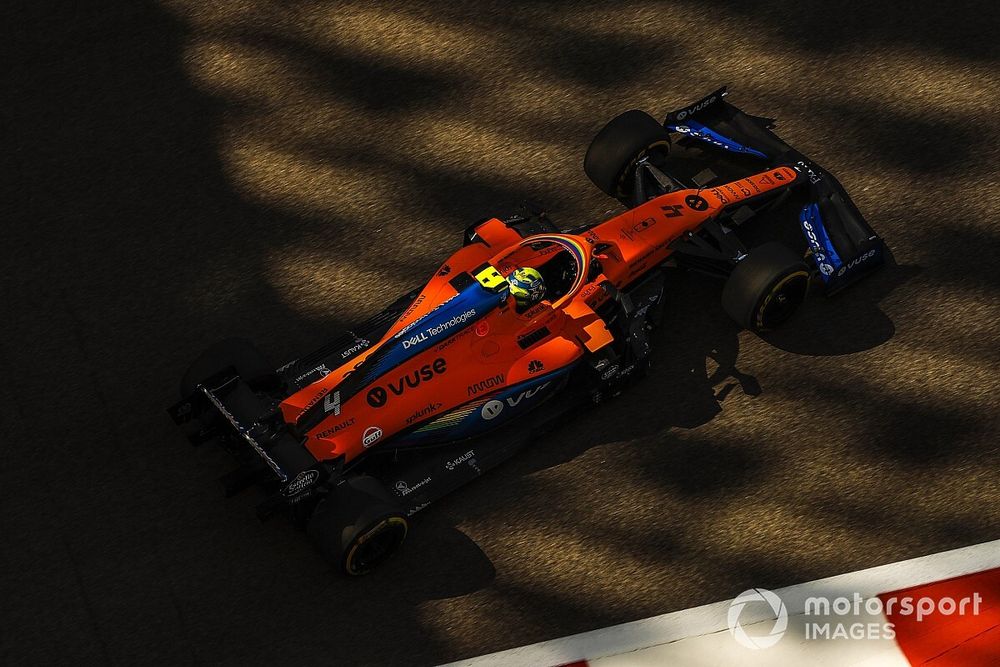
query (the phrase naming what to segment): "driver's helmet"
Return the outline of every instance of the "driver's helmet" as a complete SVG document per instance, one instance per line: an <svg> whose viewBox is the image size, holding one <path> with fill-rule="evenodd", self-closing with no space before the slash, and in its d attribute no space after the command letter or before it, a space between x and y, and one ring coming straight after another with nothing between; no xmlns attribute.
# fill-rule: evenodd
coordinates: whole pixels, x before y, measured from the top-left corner
<svg viewBox="0 0 1000 667"><path fill-rule="evenodd" d="M514 297L519 307L530 307L543 299L545 294L545 283L539 271L531 267L517 268L507 279L510 287L510 292Z"/></svg>

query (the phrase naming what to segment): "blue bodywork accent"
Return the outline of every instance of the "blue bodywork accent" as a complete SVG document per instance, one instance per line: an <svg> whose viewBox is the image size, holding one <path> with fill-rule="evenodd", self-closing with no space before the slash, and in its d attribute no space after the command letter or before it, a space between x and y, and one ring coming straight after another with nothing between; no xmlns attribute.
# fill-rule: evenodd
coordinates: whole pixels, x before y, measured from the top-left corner
<svg viewBox="0 0 1000 667"><path fill-rule="evenodd" d="M497 427L529 412L563 388L565 377L576 366L575 362L555 371L500 390L491 394L473 400L427 422L415 430L397 437L394 442L401 445L410 444L426 444L432 442L445 442L470 438Z"/></svg>
<svg viewBox="0 0 1000 667"><path fill-rule="evenodd" d="M767 158L767 155L760 151L743 145L719 133L706 125L692 119L688 119L682 123L668 124L665 129L690 136L705 142L715 145L731 152L753 155L762 158Z"/></svg>
<svg viewBox="0 0 1000 667"><path fill-rule="evenodd" d="M843 264L831 241L823 223L818 203L810 203L803 207L799 216L800 226L809 246L813 252L813 258L824 282L829 282L836 272Z"/></svg>
<svg viewBox="0 0 1000 667"><path fill-rule="evenodd" d="M496 292L485 288L477 282L470 285L449 300L419 319L411 326L396 334L391 342L386 343L387 348L382 349L375 364L365 370L364 383L370 382L409 359L455 335L499 306L507 297L507 290Z"/></svg>

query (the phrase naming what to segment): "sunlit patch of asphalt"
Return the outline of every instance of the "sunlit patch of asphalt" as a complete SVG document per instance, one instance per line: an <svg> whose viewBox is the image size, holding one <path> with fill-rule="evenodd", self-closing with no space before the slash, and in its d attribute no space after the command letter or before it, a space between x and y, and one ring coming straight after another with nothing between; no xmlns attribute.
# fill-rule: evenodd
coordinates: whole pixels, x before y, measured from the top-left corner
<svg viewBox="0 0 1000 667"><path fill-rule="evenodd" d="M855 51L839 52L833 57L816 53L806 53L790 45L777 29L769 32L766 25L756 39L733 39L733 35L746 27L744 19L721 10L714 11L711 20L719 22L721 29L707 33L697 28L707 19L702 3L676 3L666 8L660 3L647 3L623 13L617 8L593 7L571 12L550 11L547 16L550 25L566 27L599 37L620 37L638 40L670 40L678 44L688 60L703 64L714 72L740 74L740 90L756 101L763 96L779 96L792 105L826 89L822 82L835 83L839 101L846 92L847 101L869 102L889 111L956 114L997 113L992 101L1000 91L1000 80L991 66L942 53L930 55L925 49L870 45ZM800 76L789 76L804 69L815 75L817 84L813 91L802 91Z"/></svg>
<svg viewBox="0 0 1000 667"><path fill-rule="evenodd" d="M356 257L336 255L300 245L278 249L271 253L266 264L269 279L280 297L286 304L312 317L329 317L333 303L339 317L360 319L371 314L374 304L388 305L388 301L414 287L418 281L403 272L386 271L385 267L373 267L366 261Z"/></svg>

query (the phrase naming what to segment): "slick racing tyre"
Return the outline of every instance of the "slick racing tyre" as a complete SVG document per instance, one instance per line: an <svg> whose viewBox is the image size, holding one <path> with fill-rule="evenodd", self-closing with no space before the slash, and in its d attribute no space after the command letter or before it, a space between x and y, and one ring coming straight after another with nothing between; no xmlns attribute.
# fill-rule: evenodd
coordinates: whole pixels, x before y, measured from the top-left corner
<svg viewBox="0 0 1000 667"><path fill-rule="evenodd" d="M584 159L584 169L588 177L600 190L614 198L623 199L629 194L634 165L642 158L656 154L665 156L670 146L669 132L647 113L637 110L631 110L623 113L611 120L593 139Z"/></svg>
<svg viewBox="0 0 1000 667"><path fill-rule="evenodd" d="M263 355L250 341L240 338L229 338L218 342L211 346L194 361L182 378L180 389L182 398L189 396L201 382L228 368L233 368L250 387L256 389L266 388L276 380L276 376Z"/></svg>
<svg viewBox="0 0 1000 667"><path fill-rule="evenodd" d="M764 332L774 328L790 318L806 298L810 276L807 266L792 250L777 242L771 242L752 249L743 260L739 262L729 277L723 290L722 303L724 310L743 327L755 332Z"/></svg>
<svg viewBox="0 0 1000 667"><path fill-rule="evenodd" d="M319 503L306 529L324 557L348 575L355 576L367 574L399 549L408 531L407 519L389 494L377 480L369 476L356 476L340 484L330 496Z"/></svg>

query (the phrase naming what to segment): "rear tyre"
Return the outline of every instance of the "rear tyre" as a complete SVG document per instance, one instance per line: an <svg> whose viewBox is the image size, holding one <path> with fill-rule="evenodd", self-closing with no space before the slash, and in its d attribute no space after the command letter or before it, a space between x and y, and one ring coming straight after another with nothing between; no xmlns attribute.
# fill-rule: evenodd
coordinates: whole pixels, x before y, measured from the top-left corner
<svg viewBox="0 0 1000 667"><path fill-rule="evenodd" d="M724 310L743 327L755 332L764 332L776 327L791 317L806 298L810 276L807 266L792 250L777 242L771 242L752 249L730 274L723 291L722 302Z"/></svg>
<svg viewBox="0 0 1000 667"><path fill-rule="evenodd" d="M213 344L194 361L182 378L180 389L182 398L189 396L197 386L212 376L231 367L252 389L264 389L274 384L277 378L264 356L254 344L244 338L228 338Z"/></svg>
<svg viewBox="0 0 1000 667"><path fill-rule="evenodd" d="M369 476L356 476L339 485L329 497L320 502L308 523L307 530L324 557L348 575L357 576L369 573L399 549L405 539L408 529L407 519L391 496L377 480Z"/></svg>
<svg viewBox="0 0 1000 667"><path fill-rule="evenodd" d="M670 141L668 132L660 123L643 111L632 110L623 113L611 120L593 139L584 159L584 169L588 177L600 190L617 199L625 198L629 194L635 164L643 157L658 154L664 155L669 151Z"/></svg>

